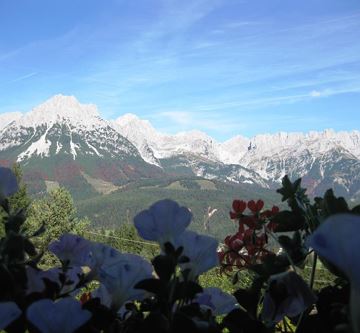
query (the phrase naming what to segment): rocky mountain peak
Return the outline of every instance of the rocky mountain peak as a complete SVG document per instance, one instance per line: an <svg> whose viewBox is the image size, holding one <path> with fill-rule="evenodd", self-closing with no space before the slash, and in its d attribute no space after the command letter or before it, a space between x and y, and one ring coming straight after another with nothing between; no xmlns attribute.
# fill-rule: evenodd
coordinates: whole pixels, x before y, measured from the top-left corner
<svg viewBox="0 0 360 333"><path fill-rule="evenodd" d="M45 101L45 102L35 107L18 120L18 125L25 127L35 127L42 124L50 124L52 123L66 121L73 124L80 124L84 127L95 125L101 120L96 105L92 104L82 104L73 96L67 96L60 94L58 94Z"/></svg>

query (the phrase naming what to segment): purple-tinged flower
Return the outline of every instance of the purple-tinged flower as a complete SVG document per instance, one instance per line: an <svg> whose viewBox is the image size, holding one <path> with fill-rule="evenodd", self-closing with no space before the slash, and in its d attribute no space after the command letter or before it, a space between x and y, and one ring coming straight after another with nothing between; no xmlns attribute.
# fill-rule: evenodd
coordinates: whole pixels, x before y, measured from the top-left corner
<svg viewBox="0 0 360 333"><path fill-rule="evenodd" d="M192 231L185 231L180 235L175 244L177 248L178 247L183 246L183 255L187 256L191 260L187 263L180 264L182 269L190 269L190 273L189 277L193 279L212 268L218 265L219 261L217 252L218 242L215 238L206 235L202 235Z"/></svg>
<svg viewBox="0 0 360 333"><path fill-rule="evenodd" d="M307 245L315 250L319 255L333 264L343 272L349 279L351 285L350 308L352 325L355 333L360 333L360 312L359 308L360 300L360 254L359 250L360 216L348 214L338 214L329 217L307 239Z"/></svg>
<svg viewBox="0 0 360 333"><path fill-rule="evenodd" d="M53 268L47 271L43 271L42 278L47 278L51 281L55 282L61 287L60 292L62 294L66 294L70 293L72 294L77 294L78 290L77 285L79 284L81 277L84 273L82 267L72 267L63 272L62 268ZM60 276L65 275L64 284Z"/></svg>
<svg viewBox="0 0 360 333"><path fill-rule="evenodd" d="M133 300L140 300L144 297L145 293L143 290L138 289L134 289L134 286L143 279L151 278L153 269L151 264L141 257L133 254L122 254L121 259L112 265L108 265L100 269L99 280L105 286L111 297L111 308L118 311L125 302Z"/></svg>
<svg viewBox="0 0 360 333"><path fill-rule="evenodd" d="M114 264L122 260L123 260L123 256L121 252L109 246L99 243L93 242L91 245L91 250L90 257L89 266L91 270L90 277L97 280L99 279L99 273L101 269Z"/></svg>
<svg viewBox="0 0 360 333"><path fill-rule="evenodd" d="M21 311L15 302L0 302L0 330L4 329L21 315Z"/></svg>
<svg viewBox="0 0 360 333"><path fill-rule="evenodd" d="M18 185L16 177L12 170L8 168L4 167L0 167L0 193L6 197L14 194L19 190Z"/></svg>
<svg viewBox="0 0 360 333"><path fill-rule="evenodd" d="M43 279L42 280L43 271L41 270L36 269L30 266L27 266L26 269L27 282L26 293L27 295L33 293L40 293L45 289L45 285Z"/></svg>
<svg viewBox="0 0 360 333"><path fill-rule="evenodd" d="M309 307L316 302L316 297L310 288L301 277L294 272L290 271L274 275L271 276L268 282L268 287L265 293L263 304L262 317L264 321L276 323L283 319L286 316L293 317L300 314Z"/></svg>
<svg viewBox="0 0 360 333"><path fill-rule="evenodd" d="M157 242L162 246L167 242L173 243L179 235L183 233L191 221L192 215L188 208L179 206L175 201L169 200L168 199L159 201L154 204L148 209L141 212L135 216L134 221L135 226L139 234L143 239Z"/></svg>
<svg viewBox="0 0 360 333"><path fill-rule="evenodd" d="M99 298L101 304L109 308L111 308L112 304L112 296L107 289L103 284L100 284L99 288L98 288L91 293L91 297L94 298ZM118 315L122 318L128 311L126 308L126 300L121 307L117 309L116 310Z"/></svg>
<svg viewBox="0 0 360 333"><path fill-rule="evenodd" d="M224 292L219 288L214 287L210 287L204 289L202 293L196 296L195 300L201 307L210 309L214 315L222 315L226 314L239 307L239 306L235 297L229 294Z"/></svg>
<svg viewBox="0 0 360 333"><path fill-rule="evenodd" d="M83 310L79 302L72 298L64 298L54 302L49 299L42 299L31 304L27 310L27 319L42 333L72 333L87 322L91 318L91 314L88 310Z"/></svg>
<svg viewBox="0 0 360 333"><path fill-rule="evenodd" d="M63 262L67 262L70 266L88 266L89 264L91 246L91 242L77 235L69 234L63 234L59 239L51 243L48 248L54 254Z"/></svg>
<svg viewBox="0 0 360 333"><path fill-rule="evenodd" d="M82 267L72 267L68 269L64 273L61 268L54 268L44 271L35 269L29 266L26 268L27 280L26 294L36 293L40 293L44 291L45 287L44 279L57 283L59 285L61 294L64 294L72 292L76 292L76 287L80 280L81 275L84 274ZM61 275L65 275L65 279L60 278Z"/></svg>
<svg viewBox="0 0 360 333"><path fill-rule="evenodd" d="M92 292L91 293L91 298L99 298L102 305L103 305L109 308L111 307L112 299L111 295L107 289L103 284L100 284L100 286Z"/></svg>

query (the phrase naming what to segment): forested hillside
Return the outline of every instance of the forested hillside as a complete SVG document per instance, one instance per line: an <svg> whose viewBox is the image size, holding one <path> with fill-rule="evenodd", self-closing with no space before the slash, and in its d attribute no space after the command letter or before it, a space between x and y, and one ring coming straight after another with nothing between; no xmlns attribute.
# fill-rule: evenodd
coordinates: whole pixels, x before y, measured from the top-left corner
<svg viewBox="0 0 360 333"><path fill-rule="evenodd" d="M193 229L211 234L218 238L222 238L233 231L233 226L229 218L229 213L233 199L237 198L245 200L262 198L268 206L280 203L280 196L271 191L260 189L254 191L254 186L240 185L231 185L212 180L206 180L198 178L180 178L176 179L159 181L147 181L137 182L130 184L126 187L112 193L77 202L78 214L81 216L87 216L92 222L93 227L98 228L100 227L105 228L112 229L127 221L131 221L136 214L156 201L168 198L176 201L180 204L190 208L193 214L194 223L192 225ZM203 225L208 213L208 208L217 210L212 216L207 228Z"/></svg>

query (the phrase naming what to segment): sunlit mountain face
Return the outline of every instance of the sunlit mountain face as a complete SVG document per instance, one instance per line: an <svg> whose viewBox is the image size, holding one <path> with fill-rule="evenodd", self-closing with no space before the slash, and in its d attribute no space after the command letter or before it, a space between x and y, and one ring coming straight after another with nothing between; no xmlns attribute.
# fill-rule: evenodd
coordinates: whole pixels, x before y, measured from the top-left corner
<svg viewBox="0 0 360 333"><path fill-rule="evenodd" d="M332 186L337 194L354 200L360 197L360 131L336 132L328 130L322 132L265 134L249 138L239 135L225 142L218 142L205 133L198 131L183 132L173 135L164 134L157 131L149 121L141 119L132 114L126 114L113 121L103 120L95 105L83 105L73 96L56 95L27 113L5 113L0 116L0 159L2 165L10 165L17 160L24 169L25 179L34 193L44 192L54 186L62 185L70 189L75 196L82 197L111 192L130 182L141 179L161 179L165 177L186 176L195 176L232 183L253 185L264 188L278 188L282 178L286 173L293 179L301 177L310 195L319 195Z"/></svg>

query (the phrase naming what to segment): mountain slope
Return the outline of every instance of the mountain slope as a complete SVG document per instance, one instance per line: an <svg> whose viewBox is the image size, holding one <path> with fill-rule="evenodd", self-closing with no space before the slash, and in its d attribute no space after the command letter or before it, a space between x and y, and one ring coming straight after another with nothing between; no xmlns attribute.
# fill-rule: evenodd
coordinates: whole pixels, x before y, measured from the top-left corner
<svg viewBox="0 0 360 333"><path fill-rule="evenodd" d="M216 179L238 183L250 183L269 188L277 188L286 173L293 179L302 177L309 188L309 194L314 195L321 194L326 186L338 188L342 194L349 198L359 194L360 188L357 175L360 174L360 131L344 132L335 132L331 130L326 130L322 132L296 133L286 133L266 134L258 135L252 138L247 138L239 135L223 143L217 142L204 133L197 131L184 132L173 135L167 135L157 132L149 122L140 119L134 115L126 115L125 119L131 119L131 126L121 117L117 119L117 130L135 144L140 151L139 141L156 160L156 164L162 167L165 171L173 174L194 175L210 179Z"/></svg>
<svg viewBox="0 0 360 333"><path fill-rule="evenodd" d="M48 180L55 181L70 188L75 195L90 194L96 194L96 189L84 178L84 173L91 177L119 185L134 179L159 175L162 170L146 163L141 157L136 147L113 128L110 123L100 118L95 105L82 105L73 97L57 95L5 127L1 134L0 159L10 162L19 161L23 165L25 172L25 178L32 186L34 191L43 190L45 185L42 181Z"/></svg>
<svg viewBox="0 0 360 333"><path fill-rule="evenodd" d="M137 181L125 186L121 189L105 196L99 196L77 202L78 211L81 216L87 215L95 226L105 228L113 228L121 223L128 221L132 221L133 217L142 210L147 208L153 203L158 200L169 198L176 201L185 206L190 208L193 215L193 221L190 228L218 237L220 241L228 234L234 231L234 224L229 218L232 202L236 198L246 200L262 198L266 202L266 207L270 207L274 204L279 204L281 196L268 190L246 184L228 184L215 180L202 180L196 177L178 177L171 179L162 179L155 181ZM204 217L209 207L218 209L209 222L209 228L204 229Z"/></svg>
<svg viewBox="0 0 360 333"><path fill-rule="evenodd" d="M10 112L8 113L0 114L0 132L4 128L9 124L14 121L22 117L22 113L18 112Z"/></svg>
<svg viewBox="0 0 360 333"><path fill-rule="evenodd" d="M6 166L17 160L24 168L25 176L34 192L44 191L49 184L58 184L68 186L73 193L81 197L86 197L115 190L125 184L139 179L183 176L192 177L196 176L204 178L239 184L250 184L264 188L274 189L279 187L282 178L286 173L293 179L302 177L311 195L322 194L328 187L334 187L340 194L352 199L360 197L360 131L342 132L327 130L322 132L261 134L249 139L239 135L225 142L218 142L205 133L195 130L171 135L158 132L150 122L131 114L124 115L113 121L108 121L101 118L95 105L79 103L74 96L57 95L25 114L13 113L0 115L0 163Z"/></svg>

